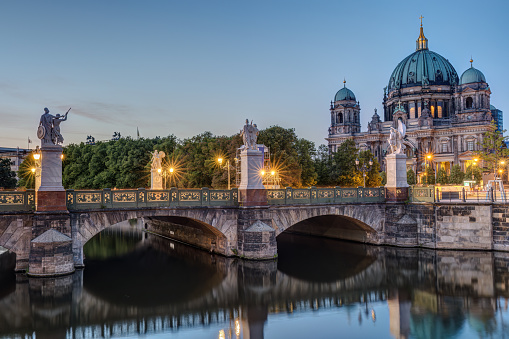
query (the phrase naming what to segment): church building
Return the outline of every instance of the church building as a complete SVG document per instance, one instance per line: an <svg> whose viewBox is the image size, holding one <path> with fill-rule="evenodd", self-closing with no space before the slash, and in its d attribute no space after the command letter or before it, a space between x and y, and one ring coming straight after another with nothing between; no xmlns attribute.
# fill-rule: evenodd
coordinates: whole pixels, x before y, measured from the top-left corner
<svg viewBox="0 0 509 339"><path fill-rule="evenodd" d="M473 162L473 151L477 150L485 132L489 130L492 119L497 123L498 129L502 130L502 112L490 104L491 90L482 72L471 65L460 77L450 62L439 54L428 49L428 40L424 34L421 20L420 34L416 42L416 51L405 58L396 66L389 79L388 86L384 88L382 120L376 109L367 127L367 131L361 133L360 114L360 104L353 92L344 85L336 94L330 106L331 122L327 139L330 152L335 152L341 143L349 139L353 139L360 150L370 150L385 169L384 157L387 152L390 127L397 128L397 123L400 119L406 126L405 149L407 156L407 168L413 170L420 179L427 165L432 165L436 172L443 167L449 174L452 165L459 164L463 171Z"/></svg>

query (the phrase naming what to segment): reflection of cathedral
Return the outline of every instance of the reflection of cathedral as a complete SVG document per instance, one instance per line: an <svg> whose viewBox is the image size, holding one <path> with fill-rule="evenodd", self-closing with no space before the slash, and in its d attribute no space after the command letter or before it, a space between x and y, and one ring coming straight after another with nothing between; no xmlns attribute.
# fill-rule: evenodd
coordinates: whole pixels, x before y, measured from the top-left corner
<svg viewBox="0 0 509 339"><path fill-rule="evenodd" d="M416 51L405 58L395 68L384 91L383 103L384 109L382 121L376 110L369 123L367 132L360 132L360 106L353 92L345 86L337 92L331 106L331 124L327 139L330 152L336 151L340 144L348 139L353 139L360 150L370 150L382 164L388 148L388 138L391 126L396 127L398 119L406 124L407 129L405 142L407 158L407 167L419 173L424 172L426 155L431 153L435 169L445 168L448 173L452 165L459 164L464 171L472 160L472 152L478 149L478 143L489 128L491 120L495 119L499 129L502 129L502 112L489 104L491 91L482 72L471 66L459 78L454 68L447 59L428 49L428 41L424 34L421 24Z"/></svg>

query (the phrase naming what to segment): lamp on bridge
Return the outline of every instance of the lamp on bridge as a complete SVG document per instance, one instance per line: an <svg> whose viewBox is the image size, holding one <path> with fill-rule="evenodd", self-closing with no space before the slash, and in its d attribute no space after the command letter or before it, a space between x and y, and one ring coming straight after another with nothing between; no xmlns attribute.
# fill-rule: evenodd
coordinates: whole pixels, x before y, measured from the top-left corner
<svg viewBox="0 0 509 339"><path fill-rule="evenodd" d="M370 158L369 163L369 168L367 167L365 161L360 168L363 174L363 187L366 187L366 172L370 170L373 164L373 162ZM356 158L355 163L357 168L359 169L359 166L360 162L358 158Z"/></svg>
<svg viewBox="0 0 509 339"><path fill-rule="evenodd" d="M230 183L230 163L229 159L226 160L226 164L223 166L222 166L224 159L221 157L220 156L217 160L219 164L219 167L223 169L225 168L227 169L228 177L228 190L232 189L231 188Z"/></svg>
<svg viewBox="0 0 509 339"><path fill-rule="evenodd" d="M35 167L31 169L32 172L35 176L35 190L37 191L41 184L41 151L38 145L36 148L33 154L34 161L35 165Z"/></svg>

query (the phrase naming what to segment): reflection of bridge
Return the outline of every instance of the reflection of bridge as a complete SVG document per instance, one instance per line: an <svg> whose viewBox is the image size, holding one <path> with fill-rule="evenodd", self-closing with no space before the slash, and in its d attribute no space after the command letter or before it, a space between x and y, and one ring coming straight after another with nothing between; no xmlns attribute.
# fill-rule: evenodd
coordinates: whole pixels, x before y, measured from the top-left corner
<svg viewBox="0 0 509 339"><path fill-rule="evenodd" d="M67 191L67 201L68 213L35 213L26 210L33 204L33 192L14 192L0 193L0 233L0 245L17 254L17 270L27 270L29 258L36 262L41 260L40 253L30 249L35 246L32 240L49 230L55 230L67 237L72 244L69 248L70 264L76 267L83 265L82 247L91 238L106 227L125 220L136 219L143 220L149 231L181 241L227 256L235 256L259 259L267 259L277 256L276 237L289 229L293 232L370 243L414 247L458 249L509 250L508 205L492 204L461 205L444 203L385 203L384 188L311 188L297 189L267 190L269 206L239 207L237 190L188 190L184 189L158 190L129 190ZM413 194L425 200L430 191L415 189Z"/></svg>
<svg viewBox="0 0 509 339"><path fill-rule="evenodd" d="M210 255L196 250L191 256L178 242L168 246L168 241L150 236L137 250L154 249L146 259L152 262L174 257L186 261L185 267L208 272L208 277L195 283L207 288L198 290L190 281L186 286L171 286L172 277L165 278L163 271L152 273L170 284L165 286L165 292L146 284L154 278L144 271L143 263L133 265L129 257L123 260L129 267L131 280L122 275L127 269L106 262L93 270L78 271L73 275L49 279L32 279L21 275L0 281L0 336L29 335L35 332L38 337L83 337L93 333L102 336L171 331L190 326L204 326L215 323L225 324L239 316L246 332L251 327L262 328L270 310L281 312L295 312L347 306L389 300L391 306L395 303L411 303L420 315L439 312L435 302L448 303L444 296L465 293L463 299L487 300L486 302L468 301L480 315L493 314L494 299L498 296L509 296L509 255L475 252L459 253L358 246L352 257L342 261L342 271L332 268L327 276L316 276L314 265L296 267L282 256L277 269L275 261L255 262ZM102 288L105 281L121 281L121 289ZM415 292L404 298L398 290ZM143 275L145 283L131 279ZM331 261L345 257L333 254ZM185 295L185 299L173 299L179 295ZM140 257L136 252L128 256ZM444 305L449 315L452 310ZM176 271L173 276L184 275ZM149 286L140 291L140 286Z"/></svg>

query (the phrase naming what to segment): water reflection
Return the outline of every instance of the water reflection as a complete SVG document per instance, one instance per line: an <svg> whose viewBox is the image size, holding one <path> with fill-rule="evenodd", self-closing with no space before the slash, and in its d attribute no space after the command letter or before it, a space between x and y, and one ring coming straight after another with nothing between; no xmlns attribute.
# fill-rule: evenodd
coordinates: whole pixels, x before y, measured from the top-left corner
<svg viewBox="0 0 509 339"><path fill-rule="evenodd" d="M458 252L376 247L294 235L281 235L278 239L279 261L254 262L217 256L138 231L105 231L85 246L86 268L72 275L53 279L35 279L11 273L15 256L7 254L0 255L0 337L32 336L35 331L37 338L98 337L144 335L149 337L158 333L171 332L173 338L274 338L289 337L296 338L317 337L401 338L502 337L504 332L509 333L508 297L509 279L509 253Z"/></svg>

